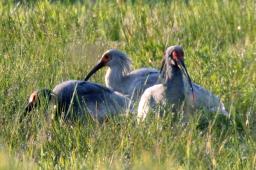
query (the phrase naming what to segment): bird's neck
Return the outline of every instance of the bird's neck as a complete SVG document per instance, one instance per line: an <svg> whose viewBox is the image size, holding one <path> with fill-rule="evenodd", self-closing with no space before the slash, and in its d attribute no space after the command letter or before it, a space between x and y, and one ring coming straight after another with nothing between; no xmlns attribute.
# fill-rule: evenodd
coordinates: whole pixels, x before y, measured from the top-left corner
<svg viewBox="0 0 256 170"><path fill-rule="evenodd" d="M165 80L164 84L166 87L168 92L169 91L171 93L181 92L182 94L184 91L184 87L183 76L181 71L178 67L174 66L172 66L167 75Z"/></svg>
<svg viewBox="0 0 256 170"><path fill-rule="evenodd" d="M48 89L42 89L38 92L39 94L39 95L43 97L43 99L44 97L46 101L49 102L53 99L51 98L54 98L53 94L52 96L52 91Z"/></svg>
<svg viewBox="0 0 256 170"><path fill-rule="evenodd" d="M117 89L123 88L122 87L123 81L125 76L122 70L122 67L118 66L114 66L116 67L109 67L105 76L105 80L106 86L113 89L117 91L121 91Z"/></svg>

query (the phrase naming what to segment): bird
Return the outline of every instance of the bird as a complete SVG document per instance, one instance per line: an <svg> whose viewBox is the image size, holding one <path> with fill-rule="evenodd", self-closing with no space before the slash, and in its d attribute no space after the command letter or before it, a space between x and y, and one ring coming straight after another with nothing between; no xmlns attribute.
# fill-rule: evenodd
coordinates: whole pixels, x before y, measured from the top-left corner
<svg viewBox="0 0 256 170"><path fill-rule="evenodd" d="M31 111L38 106L39 106L42 99L46 99L47 103L53 104L55 108L57 113L62 115L65 119L69 119L73 117L79 117L84 116L88 114L95 120L101 122L110 116L126 113L131 110L130 103L130 99L118 92L112 90L99 84L84 81L80 80L69 80L61 83L55 86L53 90L47 89L43 89L34 91L30 96L27 105L25 109L25 114Z"/></svg>
<svg viewBox="0 0 256 170"><path fill-rule="evenodd" d="M161 71L161 83L148 88L144 92L141 97L138 108L138 114L137 116L138 120L144 120L150 111L152 110L159 116L163 116L162 109L167 109L172 112L177 113L180 111L185 100L186 90L191 90L193 95L193 87L191 79L187 71L186 67L184 63L184 52L182 47L177 45L168 47L165 53L164 58L162 62ZM186 82L188 82L190 88L187 89ZM187 81L183 78L186 77ZM160 109L159 111L158 113L158 109Z"/></svg>
<svg viewBox="0 0 256 170"><path fill-rule="evenodd" d="M164 105L168 104L172 104L177 106L181 105L183 100L183 110L180 110L186 115L192 114L198 110L202 109L208 112L213 113L219 112L219 113L229 117L229 114L226 110L224 105L221 101L219 97L215 95L203 87L195 83L193 83L187 71L186 67L184 63L184 52L182 46L174 45L176 46L171 46L166 49L161 69L161 76L162 80L163 80L161 84L157 84L145 90L141 97L138 108L138 120L144 120L151 108L153 108L160 104ZM187 81L184 81L184 75L187 79Z"/></svg>
<svg viewBox="0 0 256 170"><path fill-rule="evenodd" d="M117 49L110 49L105 52L97 63L90 71L84 79L86 81L95 73L104 66L108 67L105 77L105 82L106 86L127 96L133 100L138 100L146 88L150 87L154 85L158 82L159 70L151 68L142 68L132 71L131 61L127 55L123 52Z"/></svg>

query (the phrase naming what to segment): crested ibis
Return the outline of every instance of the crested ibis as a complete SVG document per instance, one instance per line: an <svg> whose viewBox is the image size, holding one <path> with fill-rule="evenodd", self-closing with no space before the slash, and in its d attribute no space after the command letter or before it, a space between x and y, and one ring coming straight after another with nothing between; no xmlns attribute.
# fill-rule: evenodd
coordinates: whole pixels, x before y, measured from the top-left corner
<svg viewBox="0 0 256 170"><path fill-rule="evenodd" d="M137 116L139 120L144 120L147 115L152 108L155 112L156 107L162 107L166 108L171 107L171 112L178 112L182 106L185 100L186 90L186 85L184 81L184 76L186 77L190 85L191 90L193 93L193 88L191 80L184 63L184 53L182 47L176 45L170 47L166 50L161 69L161 76L162 80L161 84L155 85L146 89L141 98L138 109L138 116ZM161 115L161 110L160 113Z"/></svg>
<svg viewBox="0 0 256 170"><path fill-rule="evenodd" d="M161 70L161 75L163 82L160 84L155 85L145 90L141 97L139 104L138 111L138 116L137 116L139 120L144 120L151 108L154 108L158 105L166 105L166 104L174 106L174 108L177 112L177 107L181 106L183 101L183 110L185 114L193 113L196 109L203 109L209 112L219 112L227 117L229 114L225 109L224 105L219 98L207 90L200 86L192 82L188 73L186 67L184 63L184 52L181 46L169 46L166 50ZM184 81L184 77L187 77L187 81Z"/></svg>
<svg viewBox="0 0 256 170"><path fill-rule="evenodd" d="M31 94L27 105L25 109L25 113L31 111L32 109L40 104L40 98L45 98L49 103L53 103L56 107L58 113L59 112L64 113L64 118L68 118L71 116L70 113L77 117L82 116L88 114L95 120L101 121L110 116L125 113L130 110L130 99L123 95L108 88L95 83L93 83L77 80L68 80L70 81L65 81L59 84L52 90L47 89L43 89L35 91Z"/></svg>
<svg viewBox="0 0 256 170"><path fill-rule="evenodd" d="M105 66L109 67L105 76L105 80L106 86L127 96L133 99L139 99L145 89L157 83L159 75L159 71L155 69L151 68L143 68L132 71L131 70L131 61L126 54L116 49L110 49L103 54L101 58L84 79L86 82L96 71Z"/></svg>

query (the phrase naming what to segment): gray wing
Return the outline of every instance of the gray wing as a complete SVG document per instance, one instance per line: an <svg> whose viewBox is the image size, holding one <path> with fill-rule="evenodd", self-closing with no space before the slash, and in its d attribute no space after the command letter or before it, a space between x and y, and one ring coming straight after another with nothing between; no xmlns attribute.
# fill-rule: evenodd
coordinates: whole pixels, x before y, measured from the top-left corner
<svg viewBox="0 0 256 170"><path fill-rule="evenodd" d="M219 112L225 115L228 115L228 113L225 109L224 105L221 101L219 97L215 95L201 86L197 84L193 83L193 86L195 94L195 108L198 109L202 108L205 109L210 112Z"/></svg>
<svg viewBox="0 0 256 170"><path fill-rule="evenodd" d="M55 87L53 91L58 97L58 103L63 110L67 112L71 106L73 112L79 115L84 115L82 114L88 113L95 118L100 120L105 118L108 114L112 115L113 114L117 114L123 111L122 109L126 108L126 103L128 103L129 99L120 94L115 93L114 91L98 84L84 81L74 80L70 80L72 81L67 81L60 84Z"/></svg>
<svg viewBox="0 0 256 170"><path fill-rule="evenodd" d="M135 75L142 76L146 76L152 74L159 74L160 73L157 69L151 68L143 68L135 70L131 72L130 71L130 75L137 74Z"/></svg>
<svg viewBox="0 0 256 170"><path fill-rule="evenodd" d="M80 103L82 100L82 105L80 106L86 106L90 114L94 117L100 118L100 119L104 118L109 115L113 115L120 114L126 110L124 109L128 109L129 99L126 97L107 88L100 85L94 83L84 82L80 82L77 87L77 95L79 99Z"/></svg>
<svg viewBox="0 0 256 170"><path fill-rule="evenodd" d="M139 97L143 94L144 90L158 83L159 74L160 74L158 70L149 68L143 68L134 71L129 74L129 79L133 80L133 84L132 88L135 90L133 90L134 98L136 99L141 98Z"/></svg>

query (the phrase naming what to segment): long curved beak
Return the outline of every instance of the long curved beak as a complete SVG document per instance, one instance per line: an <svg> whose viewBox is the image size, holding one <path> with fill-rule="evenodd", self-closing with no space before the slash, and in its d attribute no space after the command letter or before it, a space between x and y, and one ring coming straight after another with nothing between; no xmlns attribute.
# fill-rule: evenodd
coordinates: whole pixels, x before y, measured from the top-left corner
<svg viewBox="0 0 256 170"><path fill-rule="evenodd" d="M179 67L182 71L183 73L187 78L192 92L193 98L194 101L195 97L193 86L192 81L189 75L183 60L181 60L178 62L177 63Z"/></svg>
<svg viewBox="0 0 256 170"><path fill-rule="evenodd" d="M25 108L24 113L26 113L31 112L34 107L34 104L31 102L27 104Z"/></svg>
<svg viewBox="0 0 256 170"><path fill-rule="evenodd" d="M162 73L165 65L165 59L163 58L161 62L160 75Z"/></svg>
<svg viewBox="0 0 256 170"><path fill-rule="evenodd" d="M19 119L19 122L22 122L23 118L26 117L27 114L32 111L35 106L32 102L29 102L26 106L23 112L22 114L21 112L21 115Z"/></svg>
<svg viewBox="0 0 256 170"><path fill-rule="evenodd" d="M87 75L84 79L84 81L86 81L96 72L101 68L105 66L105 64L101 61L99 61L92 69Z"/></svg>

